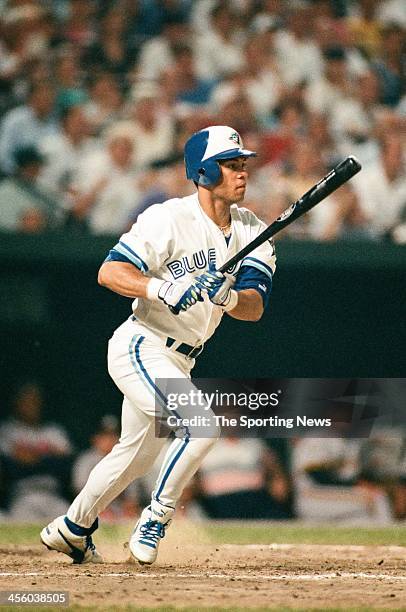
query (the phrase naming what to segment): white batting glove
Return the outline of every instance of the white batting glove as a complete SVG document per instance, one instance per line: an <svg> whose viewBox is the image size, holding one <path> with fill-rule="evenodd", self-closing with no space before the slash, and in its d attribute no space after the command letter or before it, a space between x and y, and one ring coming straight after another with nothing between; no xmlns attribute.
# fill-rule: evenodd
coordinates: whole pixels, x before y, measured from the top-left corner
<svg viewBox="0 0 406 612"><path fill-rule="evenodd" d="M151 279L148 284L147 289L147 298L155 301L162 300L175 315L181 311L185 311L199 301L203 301L201 289L189 281L185 281L180 283L173 283L169 281L160 281L157 279Z"/></svg>
<svg viewBox="0 0 406 612"><path fill-rule="evenodd" d="M196 278L195 285L206 292L211 302L221 307L226 312L235 308L238 302L238 293L234 290L232 288L235 282L235 277L229 274L224 274L216 270L211 264L208 270L203 274Z"/></svg>

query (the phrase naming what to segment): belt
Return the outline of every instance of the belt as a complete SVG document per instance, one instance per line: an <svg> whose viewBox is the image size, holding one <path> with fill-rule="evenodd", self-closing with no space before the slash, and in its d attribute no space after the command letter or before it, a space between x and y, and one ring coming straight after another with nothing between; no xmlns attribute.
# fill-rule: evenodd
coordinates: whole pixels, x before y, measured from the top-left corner
<svg viewBox="0 0 406 612"><path fill-rule="evenodd" d="M197 357L203 351L204 345L194 346L189 345L185 343L181 343L175 347L172 346L178 341L175 338L167 337L165 344L167 348L173 347L173 351L174 350L192 359ZM132 314L131 319L133 321L137 321L136 317Z"/></svg>
<svg viewBox="0 0 406 612"><path fill-rule="evenodd" d="M174 350L183 354L190 358L196 358L203 350L204 346L202 345L196 346L192 346L185 343L180 343ZM166 341L166 347L171 348L174 343L177 342L174 338L168 337Z"/></svg>

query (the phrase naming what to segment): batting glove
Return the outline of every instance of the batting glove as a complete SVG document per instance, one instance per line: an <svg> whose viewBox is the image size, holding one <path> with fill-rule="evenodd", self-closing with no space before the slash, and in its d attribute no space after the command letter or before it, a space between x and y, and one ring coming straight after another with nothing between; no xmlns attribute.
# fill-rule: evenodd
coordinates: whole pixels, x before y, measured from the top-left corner
<svg viewBox="0 0 406 612"><path fill-rule="evenodd" d="M235 308L238 302L238 293L234 290L232 288L235 282L235 277L229 274L224 274L216 270L214 266L211 264L206 272L200 276L196 278L195 285L202 290L206 292L211 302L219 306L225 311L229 311Z"/></svg>
<svg viewBox="0 0 406 612"><path fill-rule="evenodd" d="M154 300L162 300L175 315L181 311L185 311L199 301L203 301L202 291L195 284L188 281L180 283L173 283L169 281L161 281L152 278L147 287L147 298Z"/></svg>

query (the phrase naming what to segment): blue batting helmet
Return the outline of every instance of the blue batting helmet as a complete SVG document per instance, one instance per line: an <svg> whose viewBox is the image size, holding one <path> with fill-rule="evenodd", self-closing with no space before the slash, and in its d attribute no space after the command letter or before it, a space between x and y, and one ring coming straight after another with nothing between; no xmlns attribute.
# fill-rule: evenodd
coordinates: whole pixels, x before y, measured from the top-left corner
<svg viewBox="0 0 406 612"><path fill-rule="evenodd" d="M221 179L221 171L217 160L230 159L243 156L247 157L256 156L255 152L243 148L241 137L235 130L227 126L211 126L193 134L186 143L184 153L187 178L195 181L198 185L205 186L215 185Z"/></svg>

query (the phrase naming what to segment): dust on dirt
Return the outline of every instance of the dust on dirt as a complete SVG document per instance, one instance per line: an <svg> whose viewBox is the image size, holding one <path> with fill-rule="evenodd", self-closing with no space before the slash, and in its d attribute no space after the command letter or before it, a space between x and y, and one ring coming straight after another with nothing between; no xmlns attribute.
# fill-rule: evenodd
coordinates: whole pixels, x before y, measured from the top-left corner
<svg viewBox="0 0 406 612"><path fill-rule="evenodd" d="M98 546L105 559L102 565L72 565L69 559L63 555L48 551L42 546L3 545L0 549L0 590L16 589L42 591L61 590L69 591L71 604L88 607L121 606L190 606L197 609L212 606L237 607L278 607L319 608L325 610L331 607L347 609L360 606L374 608L401 609L406 601L406 548L394 546L259 545L238 545L194 544L189 541L183 542L179 532L168 535L162 545L157 563L150 567L141 566L131 560L128 550L122 542Z"/></svg>

